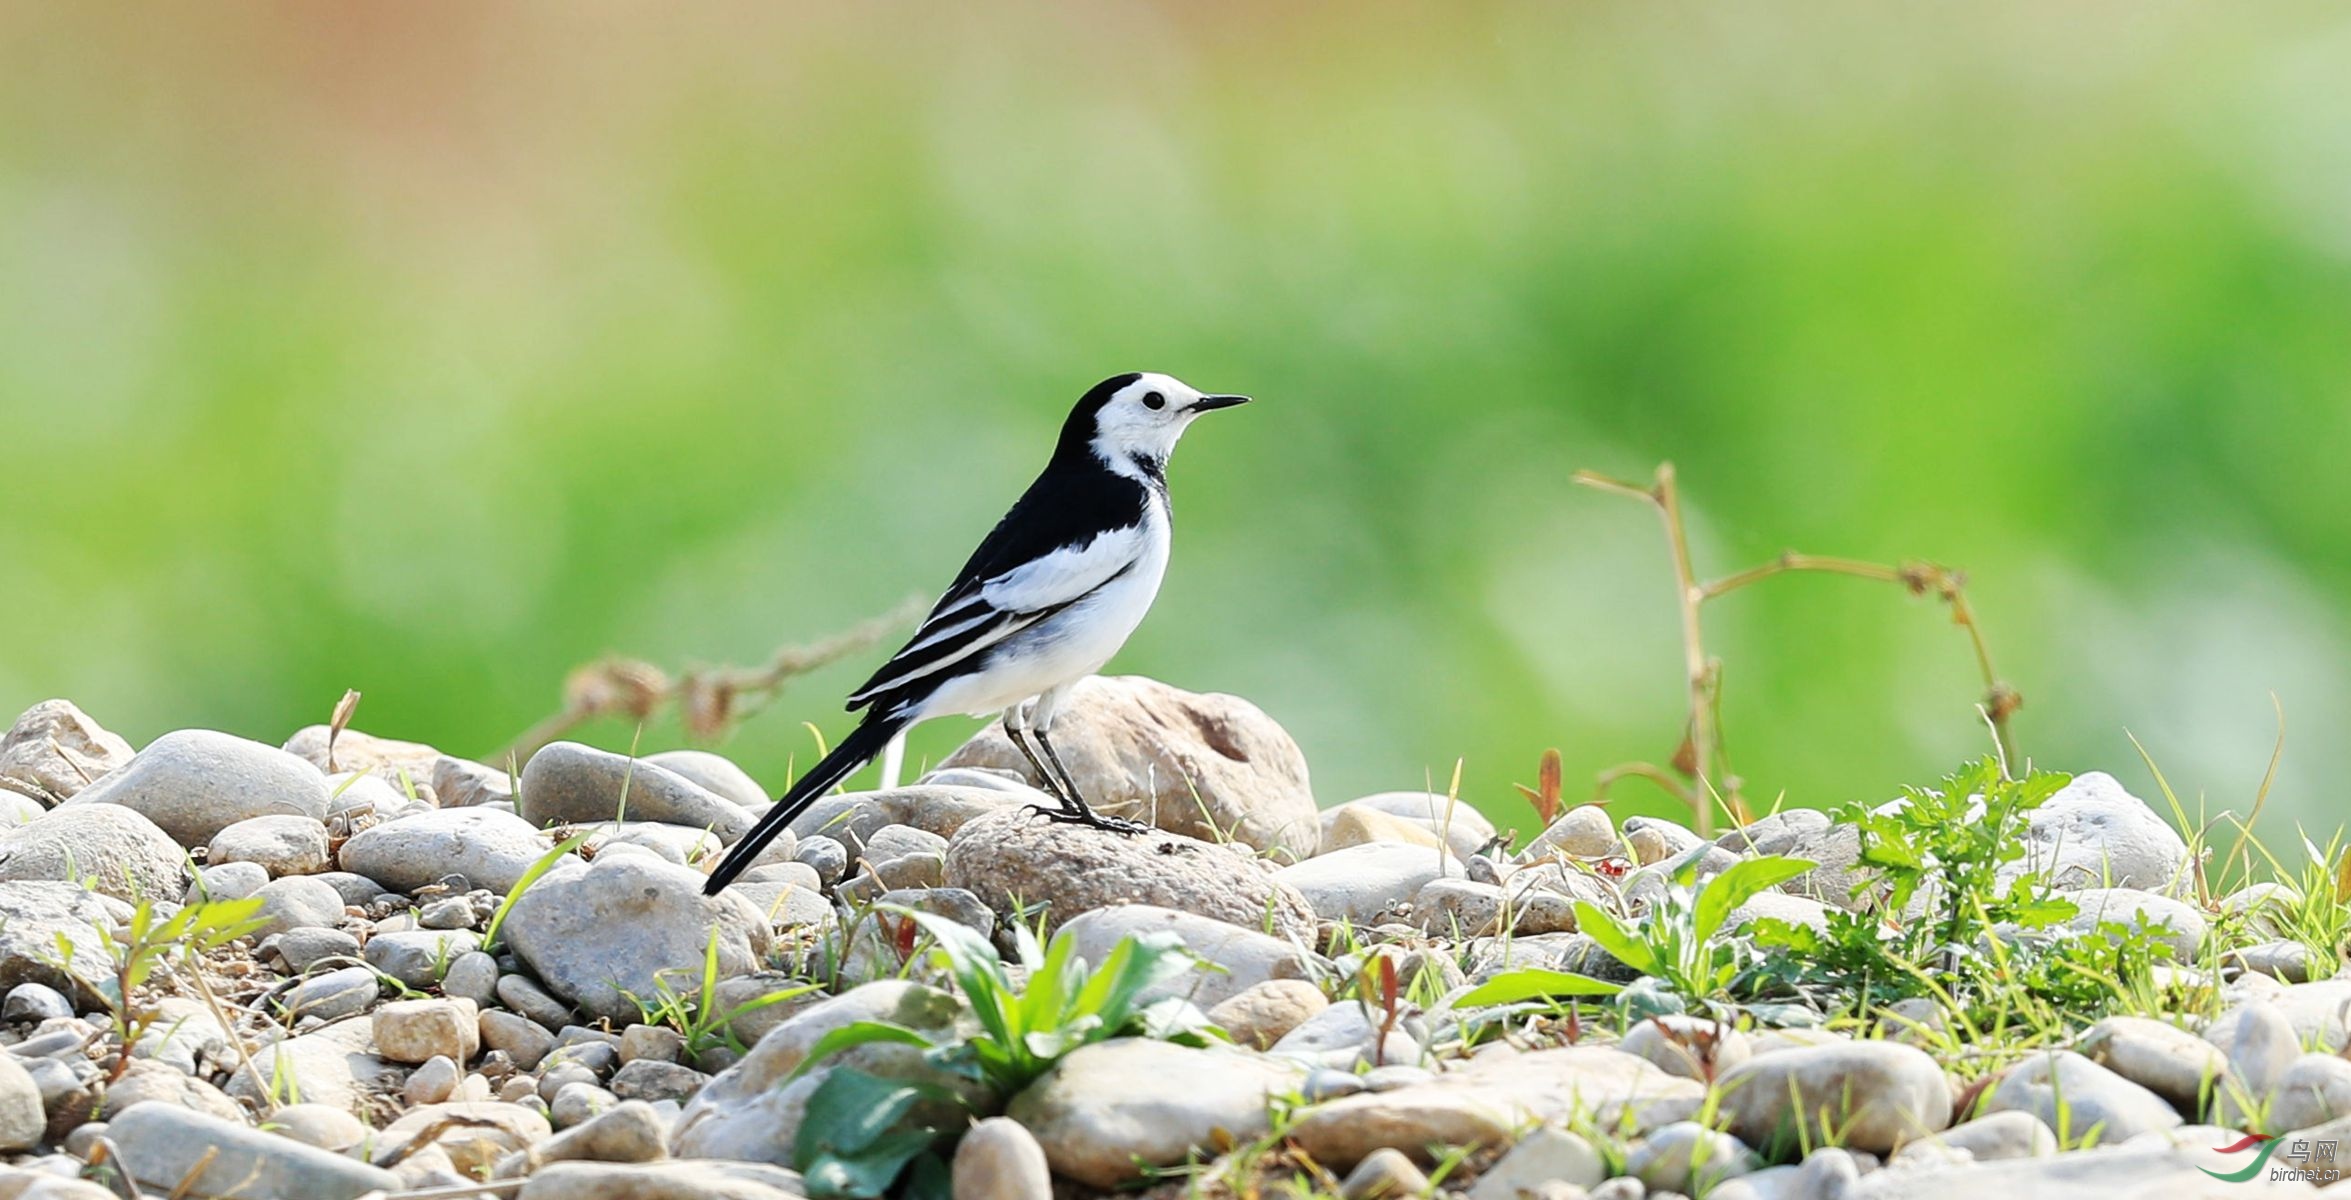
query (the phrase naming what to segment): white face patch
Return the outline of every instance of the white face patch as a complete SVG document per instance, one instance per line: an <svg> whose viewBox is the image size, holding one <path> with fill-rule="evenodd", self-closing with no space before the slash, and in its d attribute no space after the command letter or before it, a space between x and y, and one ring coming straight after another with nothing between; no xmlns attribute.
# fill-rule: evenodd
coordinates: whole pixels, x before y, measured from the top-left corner
<svg viewBox="0 0 2351 1200"><path fill-rule="evenodd" d="M1098 412L1092 450L1115 471L1132 477L1153 474L1157 469L1145 470L1143 461L1163 465L1186 427L1200 412L1192 407L1205 394L1166 374L1144 373L1112 397Z"/></svg>

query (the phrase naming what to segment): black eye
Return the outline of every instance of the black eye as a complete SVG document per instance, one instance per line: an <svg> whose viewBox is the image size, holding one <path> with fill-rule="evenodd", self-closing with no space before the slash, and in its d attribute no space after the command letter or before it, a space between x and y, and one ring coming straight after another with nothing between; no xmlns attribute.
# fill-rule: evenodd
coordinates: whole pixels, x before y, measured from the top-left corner
<svg viewBox="0 0 2351 1200"><path fill-rule="evenodd" d="M1155 411L1164 408L1166 402L1164 396L1159 392L1153 391L1145 394L1142 399L1144 406Z"/></svg>

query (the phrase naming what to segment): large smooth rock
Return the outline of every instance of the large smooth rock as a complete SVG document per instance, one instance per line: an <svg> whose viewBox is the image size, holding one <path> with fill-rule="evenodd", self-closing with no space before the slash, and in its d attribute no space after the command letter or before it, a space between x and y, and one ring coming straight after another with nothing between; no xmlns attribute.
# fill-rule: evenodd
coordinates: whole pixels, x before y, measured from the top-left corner
<svg viewBox="0 0 2351 1200"><path fill-rule="evenodd" d="M2030 1057L2009 1070L1990 1093L1982 1112L2022 1111L2035 1115L2070 1142L2076 1142L2098 1126L2100 1144L2116 1144L2146 1132L2167 1130L2183 1124L2181 1116L2160 1096L2072 1051L2056 1051Z"/></svg>
<svg viewBox="0 0 2351 1200"><path fill-rule="evenodd" d="M532 825L581 824L627 820L650 821L709 830L730 844L749 830L756 818L742 807L659 765L561 740L539 750L522 769L516 812Z"/></svg>
<svg viewBox="0 0 2351 1200"><path fill-rule="evenodd" d="M1390 822L1403 822L1421 830L1448 846L1456 856L1465 859L1492 842L1497 833L1491 822L1468 801L1439 793L1420 791L1396 791L1369 795L1326 809L1320 814L1321 854L1374 840L1395 840L1357 836L1346 829L1361 817L1375 818L1363 827L1374 832Z"/></svg>
<svg viewBox="0 0 2351 1200"><path fill-rule="evenodd" d="M392 1172L244 1124L169 1105L143 1103L111 1119L107 1134L121 1150L123 1165L135 1179L160 1192L174 1192L193 1176L191 1195L232 1196L261 1200L352 1200L371 1191L398 1191L403 1184Z"/></svg>
<svg viewBox="0 0 2351 1200"><path fill-rule="evenodd" d="M365 772L398 789L431 786L440 752L431 746L375 736L348 727L333 739L331 761L328 751L328 725L313 725L302 728L285 742L282 749L313 764L323 773Z"/></svg>
<svg viewBox="0 0 2351 1200"><path fill-rule="evenodd" d="M44 881L18 881L3 885L6 919L0 922L0 990L28 982L44 983L72 997L79 1008L90 1009L100 1002L94 981L111 978L112 964L97 931L101 925L111 928L132 918L131 905L71 883Z"/></svg>
<svg viewBox="0 0 2351 1200"><path fill-rule="evenodd" d="M2028 815L2026 858L2003 869L2006 875L2029 870L2044 875L2060 888L2131 888L2154 892L2168 892L2181 880L2189 865L2186 843L2162 816L2104 772L2088 772L2075 776L2069 784Z"/></svg>
<svg viewBox="0 0 2351 1200"><path fill-rule="evenodd" d="M331 866L328 829L323 822L297 815L275 815L248 819L229 825L212 839L206 858L207 865L246 861L261 865L273 876L317 874Z"/></svg>
<svg viewBox="0 0 2351 1200"><path fill-rule="evenodd" d="M338 861L343 869L374 880L392 890L407 894L451 874L463 874L472 885L501 893L508 891L550 847L547 838L524 819L492 807L433 810L371 827L352 836L339 850Z"/></svg>
<svg viewBox="0 0 2351 1200"><path fill-rule="evenodd" d="M60 807L16 828L0 831L0 881L37 880L84 883L105 894L128 901L178 899L187 886L187 852L163 830L135 810L118 805Z"/></svg>
<svg viewBox="0 0 2351 1200"><path fill-rule="evenodd" d="M1829 1044L1760 1053L1718 1077L1726 1129L1754 1146L1802 1126L1814 1145L1832 1139L1846 1148L1884 1155L1909 1140L1939 1132L1951 1124L1951 1089L1935 1060L1915 1047L1883 1041Z"/></svg>
<svg viewBox="0 0 2351 1200"><path fill-rule="evenodd" d="M926 783L883 791L832 795L817 801L791 823L790 830L802 841L821 837L845 845L857 845L890 825L905 825L952 839L963 826L983 816L1022 809L1033 804L1055 806L1054 800L1022 784L1012 785L1019 790L940 783Z"/></svg>
<svg viewBox="0 0 2351 1200"><path fill-rule="evenodd" d="M1212 844L1169 833L1133 836L1051 821L1034 813L1004 810L968 822L949 840L944 884L969 890L1001 915L1029 906L1045 905L1048 925L1056 927L1085 912L1123 904L1150 904L1195 914L1311 944L1314 933L1314 910L1266 864L1240 846Z"/></svg>
<svg viewBox="0 0 2351 1200"><path fill-rule="evenodd" d="M2114 1016L2098 1021L2078 1038L2075 1048L2090 1060L2157 1094L2183 1112L2192 1113L2219 1091L2229 1063L2223 1051L2198 1036L2151 1017Z"/></svg>
<svg viewBox="0 0 2351 1200"><path fill-rule="evenodd" d="M1531 1123L1581 1120L1596 1114L1601 1127L1613 1130L1621 1117L1636 1131L1658 1128L1698 1113L1707 1089L1697 1081L1669 1076L1645 1060L1609 1047L1566 1047L1478 1059L1434 1079L1389 1090L1350 1095L1307 1111L1292 1130L1292 1140L1325 1166L1344 1171L1384 1146L1400 1149L1426 1163L1434 1161L1432 1147L1491 1145L1504 1142Z"/></svg>
<svg viewBox="0 0 2351 1200"><path fill-rule="evenodd" d="M657 995L657 977L666 972L673 982L698 978L715 927L721 976L741 975L759 968L770 943L770 928L757 909L732 895L703 896L703 875L645 854L606 856L589 865L565 864L534 882L515 903L501 931L507 943L551 991L593 1015L624 1022L639 1015L626 993L648 998Z"/></svg>
<svg viewBox="0 0 2351 1200"><path fill-rule="evenodd" d="M1199 1150L1215 1153L1220 1137L1244 1143L1269 1129L1268 1099L1295 1090L1306 1072L1295 1065L1232 1050L1191 1048L1147 1039L1118 1039L1077 1049L1012 1101L1007 1114L1034 1134L1055 1174L1102 1189L1136 1180L1139 1166L1177 1165Z"/></svg>
<svg viewBox="0 0 2351 1200"><path fill-rule="evenodd" d="M50 805L67 799L131 760L134 751L126 740L106 730L70 701L52 698L26 710L0 739L0 792L12 790Z"/></svg>
<svg viewBox="0 0 2351 1200"><path fill-rule="evenodd" d="M1315 853L1320 829L1304 756L1285 730L1254 705L1236 696L1187 692L1139 675L1083 679L1068 692L1053 725L1052 743L1084 796L1098 812L1136 820L1205 841L1235 840L1256 850L1302 857ZM1032 785L1041 782L997 722L950 755L941 769L980 767L1014 771Z"/></svg>
<svg viewBox="0 0 2351 1200"><path fill-rule="evenodd" d="M1347 920L1361 926L1375 923L1382 913L1413 897L1432 879L1461 875L1464 869L1447 852L1396 843L1373 843L1343 849L1279 869L1274 877L1300 893L1321 920Z"/></svg>
<svg viewBox="0 0 2351 1200"><path fill-rule="evenodd" d="M1311 978L1329 963L1297 943L1207 917L1154 905L1131 904L1093 910L1075 917L1062 927L1061 933L1076 940L1076 952L1090 963L1100 965L1123 938L1157 932L1171 932L1204 961L1195 969L1163 983L1146 994L1149 1000L1179 994L1205 1010L1263 981Z"/></svg>
<svg viewBox="0 0 2351 1200"><path fill-rule="evenodd" d="M193 729L164 734L135 755L130 762L74 796L68 804L120 803L145 815L185 848L204 846L226 826L252 817L288 814L324 819L330 791L326 777L310 764L277 748L216 731Z"/></svg>
<svg viewBox="0 0 2351 1200"><path fill-rule="evenodd" d="M774 796L732 760L713 752L695 749L680 749L648 755L642 761L653 764L680 776L714 794L748 808L760 808L770 803Z"/></svg>
<svg viewBox="0 0 2351 1200"><path fill-rule="evenodd" d="M706 1084L683 1109L671 1136L671 1151L683 1157L737 1159L788 1165L808 1100L832 1068L845 1067L886 1078L938 1085L968 1096L977 1104L989 1098L976 1085L926 1061L921 1047L879 1042L845 1050L797 1078L793 1076L825 1036L860 1021L885 1021L937 1038L949 1037L962 1008L952 996L901 979L869 983L796 1013L763 1036L747 1056ZM954 1108L926 1101L909 1114L909 1121L962 1119Z"/></svg>

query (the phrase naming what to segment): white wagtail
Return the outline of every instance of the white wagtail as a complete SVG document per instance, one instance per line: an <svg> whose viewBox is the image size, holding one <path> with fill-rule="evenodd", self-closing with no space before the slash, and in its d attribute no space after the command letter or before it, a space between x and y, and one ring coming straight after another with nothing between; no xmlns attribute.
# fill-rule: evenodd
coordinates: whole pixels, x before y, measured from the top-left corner
<svg viewBox="0 0 2351 1200"><path fill-rule="evenodd" d="M932 716L1002 714L1006 732L1061 808L1043 811L1053 818L1127 833L1142 827L1093 813L1051 745L1049 731L1067 687L1104 666L1142 621L1161 583L1171 548L1171 516L1163 469L1182 432L1202 413L1245 403L1247 396L1204 394L1163 373L1131 373L1109 378L1088 391L1071 412L1045 469L977 549L909 642L848 699L848 710L867 709L863 722L788 791L728 853L709 878L705 892L715 894L735 879L774 837L821 795L882 752L901 732Z"/></svg>

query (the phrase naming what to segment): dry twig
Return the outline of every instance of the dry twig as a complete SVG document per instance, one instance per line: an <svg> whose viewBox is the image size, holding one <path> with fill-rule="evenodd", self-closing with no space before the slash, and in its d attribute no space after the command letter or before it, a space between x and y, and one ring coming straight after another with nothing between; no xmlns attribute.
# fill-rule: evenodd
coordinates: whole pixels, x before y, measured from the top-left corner
<svg viewBox="0 0 2351 1200"><path fill-rule="evenodd" d="M2005 760L2017 761L2010 719L2023 702L2020 694L1998 676L1979 622L1967 598L1964 573L1922 560L1895 565L1786 552L1769 562L1709 582L1699 580L1694 569L1673 464L1659 464L1652 483L1645 486L1582 470L1572 477L1577 484L1644 502L1660 513L1674 570L1683 645L1689 716L1684 739L1667 768L1648 762L1623 763L1599 773L1594 798L1604 798L1615 781L1628 777L1647 778L1689 806L1699 835L1711 836L1716 805L1742 825L1748 818L1739 778L1728 768L1720 721L1722 661L1704 650L1701 608L1708 601L1776 575L1792 572L1828 573L1898 584L1915 596L1932 596L1948 606L1953 623L1966 631L1986 688L1979 704Z"/></svg>
<svg viewBox="0 0 2351 1200"><path fill-rule="evenodd" d="M791 679L868 648L915 621L925 611L926 602L917 595L891 611L830 637L804 645L782 647L763 666L693 668L674 678L655 665L640 660L612 657L574 669L564 682L564 707L519 735L501 757L516 764L527 760L535 751L589 721L608 716L626 717L640 725L671 704L677 705L687 734L698 741L715 741L775 698Z"/></svg>

